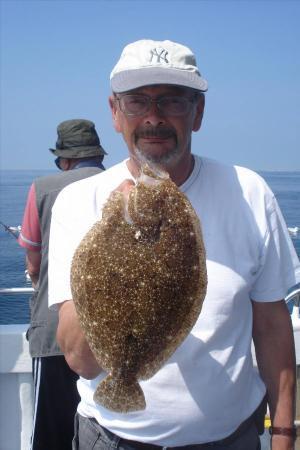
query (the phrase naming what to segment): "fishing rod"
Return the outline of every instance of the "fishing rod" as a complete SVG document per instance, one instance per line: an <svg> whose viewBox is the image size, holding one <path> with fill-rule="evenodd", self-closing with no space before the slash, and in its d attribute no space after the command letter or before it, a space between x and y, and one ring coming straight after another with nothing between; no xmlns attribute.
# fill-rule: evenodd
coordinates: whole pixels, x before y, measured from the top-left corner
<svg viewBox="0 0 300 450"><path fill-rule="evenodd" d="M13 228L6 225L1 221L0 220L0 224L4 227L4 229L17 239L18 239L18 231L15 230L15 229L11 229ZM17 229L18 230L18 227Z"/></svg>

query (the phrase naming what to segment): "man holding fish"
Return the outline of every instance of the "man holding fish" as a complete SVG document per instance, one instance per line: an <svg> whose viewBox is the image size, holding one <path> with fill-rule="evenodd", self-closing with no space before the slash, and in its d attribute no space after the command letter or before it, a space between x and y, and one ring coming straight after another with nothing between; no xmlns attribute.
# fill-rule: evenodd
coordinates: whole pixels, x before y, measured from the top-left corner
<svg viewBox="0 0 300 450"><path fill-rule="evenodd" d="M71 368L79 374L78 388L81 399L75 421L74 450L117 448L123 450L180 448L184 449L259 450L266 398L270 409L272 450L290 450L294 448L295 358L291 321L284 299L288 289L299 281L299 263L274 195L260 177L248 169L226 165L192 153L190 136L201 128L207 83L201 75L192 52L188 47L169 41L140 40L126 46L111 74L112 95L109 99L115 130L123 135L129 151L129 159L94 177L73 184L62 191L53 207L49 260L49 307L59 309L58 341ZM255 346L259 372L253 366L251 351L252 336Z"/></svg>

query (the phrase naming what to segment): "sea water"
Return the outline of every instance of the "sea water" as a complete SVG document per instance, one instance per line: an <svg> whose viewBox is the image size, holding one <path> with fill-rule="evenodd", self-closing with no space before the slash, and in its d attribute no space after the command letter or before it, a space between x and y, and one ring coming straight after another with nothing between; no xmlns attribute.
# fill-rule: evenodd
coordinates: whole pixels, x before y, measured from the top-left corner
<svg viewBox="0 0 300 450"><path fill-rule="evenodd" d="M27 195L30 186L33 179L50 173L54 171L0 171L0 221L9 226L17 226L21 224ZM296 172L260 172L275 194L287 224L289 228L300 227L300 171ZM0 225L0 288L23 287L30 287L30 283L26 282L25 273L25 250L18 245L17 240ZM23 323L29 323L29 301L30 295L23 294L21 295L0 295L0 324ZM300 256L300 231L291 237L294 245L299 256Z"/></svg>
<svg viewBox="0 0 300 450"><path fill-rule="evenodd" d="M54 171L11 171L0 171L0 221L9 226L19 226L22 222L24 208L29 188L33 180L37 177L46 175ZM31 287L31 283L26 282L25 271L25 252L23 248L19 246L16 238L5 230L0 223L0 288L25 287ZM0 295L0 324L17 324L29 322L29 302L30 294L4 295Z"/></svg>

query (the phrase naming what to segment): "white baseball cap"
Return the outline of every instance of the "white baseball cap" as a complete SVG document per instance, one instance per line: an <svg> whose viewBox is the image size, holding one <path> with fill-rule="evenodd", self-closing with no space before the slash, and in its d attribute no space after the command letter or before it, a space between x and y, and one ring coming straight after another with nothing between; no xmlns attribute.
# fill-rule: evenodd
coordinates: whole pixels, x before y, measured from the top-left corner
<svg viewBox="0 0 300 450"><path fill-rule="evenodd" d="M195 56L189 48L183 45L168 40L162 41L145 40L145 39L128 44L124 49L118 62L112 71L110 77L112 91L118 93L129 91L144 86L163 84L175 85L187 87L204 92L208 89L208 84L206 80L202 78L196 62Z"/></svg>

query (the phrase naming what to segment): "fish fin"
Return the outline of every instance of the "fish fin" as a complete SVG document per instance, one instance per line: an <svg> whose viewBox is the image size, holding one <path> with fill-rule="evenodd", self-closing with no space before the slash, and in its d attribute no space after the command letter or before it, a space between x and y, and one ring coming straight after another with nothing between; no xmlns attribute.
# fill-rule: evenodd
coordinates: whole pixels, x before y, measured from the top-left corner
<svg viewBox="0 0 300 450"><path fill-rule="evenodd" d="M126 379L113 377L112 375L108 375L98 386L94 394L94 401L100 404L106 408L115 412L125 413L140 410L144 410L146 406L144 395L142 390L137 380L134 379L129 381Z"/></svg>

